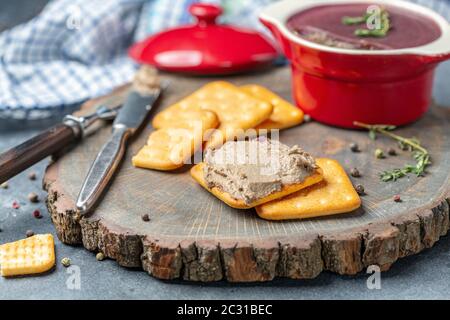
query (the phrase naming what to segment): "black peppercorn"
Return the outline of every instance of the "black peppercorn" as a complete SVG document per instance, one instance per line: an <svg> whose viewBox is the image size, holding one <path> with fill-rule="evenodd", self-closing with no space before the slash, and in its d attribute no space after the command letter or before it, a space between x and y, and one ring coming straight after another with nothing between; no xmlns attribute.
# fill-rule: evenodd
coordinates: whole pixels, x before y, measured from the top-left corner
<svg viewBox="0 0 450 320"><path fill-rule="evenodd" d="M355 189L359 195L364 195L365 193L364 187L360 184L356 185Z"/></svg>
<svg viewBox="0 0 450 320"><path fill-rule="evenodd" d="M360 152L360 150L358 144L354 143L351 143L350 146L350 150L353 152Z"/></svg>
<svg viewBox="0 0 450 320"><path fill-rule="evenodd" d="M351 169L350 173L352 177L360 177L361 175L358 169L356 168L352 168L354 169Z"/></svg>
<svg viewBox="0 0 450 320"><path fill-rule="evenodd" d="M397 153L395 149L393 148L389 148L388 150L388 154L391 156L393 156L397 155Z"/></svg>
<svg viewBox="0 0 450 320"><path fill-rule="evenodd" d="M39 202L39 198L37 194L33 192L28 195L28 199L31 203L35 203Z"/></svg>

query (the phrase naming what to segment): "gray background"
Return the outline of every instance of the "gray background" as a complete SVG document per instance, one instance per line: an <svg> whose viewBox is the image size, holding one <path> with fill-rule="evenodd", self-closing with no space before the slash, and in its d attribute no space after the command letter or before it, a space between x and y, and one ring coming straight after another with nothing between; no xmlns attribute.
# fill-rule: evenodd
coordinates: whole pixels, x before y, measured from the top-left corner
<svg viewBox="0 0 450 320"><path fill-rule="evenodd" d="M256 284L231 284L223 282L210 284L203 284L178 281L167 282L154 279L142 271L126 269L118 266L114 261L108 260L100 262L96 261L95 255L79 247L66 246L56 239L56 250L58 262L62 257L69 257L80 270L80 289L72 289L67 284L71 279L70 269L66 269L59 264L52 272L39 276L8 279L0 278L0 299L414 299L450 299L450 237L444 237L432 248L414 256L402 259L393 265L391 270L381 275L381 290L369 290L365 284L369 275L363 274L353 277L322 273L317 279L297 281L278 279L270 283ZM43 201L37 204L28 204L27 197L28 192L37 192L41 199L45 199L45 193L41 189L41 180L47 161L43 161L24 173L12 179L8 190L0 189L0 243L11 241L24 237L26 230L31 229L36 233L55 233ZM14 1L0 1L0 30L26 20L35 15L46 1L42 0L16 0ZM19 129L0 121L0 153L37 133L37 129L25 129L36 125L31 123ZM450 106L450 89L448 81L450 74L450 62L439 66L435 88L434 97L440 105ZM45 217L39 220L32 217L32 212L38 208ZM27 174L31 171L37 172L39 178L35 181L28 180ZM20 201L21 207L18 211L10 208L13 201Z"/></svg>

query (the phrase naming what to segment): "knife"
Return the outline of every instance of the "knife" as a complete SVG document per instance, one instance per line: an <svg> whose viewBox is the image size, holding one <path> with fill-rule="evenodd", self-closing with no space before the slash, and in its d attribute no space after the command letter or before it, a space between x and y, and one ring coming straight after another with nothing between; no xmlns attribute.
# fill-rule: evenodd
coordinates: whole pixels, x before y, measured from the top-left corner
<svg viewBox="0 0 450 320"><path fill-rule="evenodd" d="M74 142L82 139L87 131L93 124L99 120L112 120L117 113L118 108L120 108L125 98L126 94L125 90L122 91L108 98L97 105L94 112L88 115L79 117L70 115L65 117L61 123L56 125L19 145L7 151L0 155L0 183L4 182L43 159L55 153L61 149Z"/></svg>
<svg viewBox="0 0 450 320"><path fill-rule="evenodd" d="M128 94L123 105L114 121L112 128L112 135L99 152L86 177L78 197L76 204L79 213L83 215L90 213L97 203L117 169L125 153L127 142L132 135L136 132L144 121L161 94L161 88L160 86L148 89L145 93L133 87Z"/></svg>

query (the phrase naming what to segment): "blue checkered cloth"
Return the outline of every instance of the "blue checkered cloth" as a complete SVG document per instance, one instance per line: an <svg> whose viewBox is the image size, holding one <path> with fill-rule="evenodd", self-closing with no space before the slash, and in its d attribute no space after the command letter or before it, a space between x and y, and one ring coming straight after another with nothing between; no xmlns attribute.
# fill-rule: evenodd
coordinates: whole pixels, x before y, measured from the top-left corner
<svg viewBox="0 0 450 320"><path fill-rule="evenodd" d="M127 48L135 41L141 40L149 35L167 28L190 22L192 18L187 11L188 6L198 0L54 0L47 5L40 15L27 23L6 31L0 35L0 111L14 111L45 110L51 108L62 108L75 105L85 100L103 95L131 80L137 66L126 55ZM220 19L224 22L264 29L257 19L259 10L273 0L204 0L204 2L221 4L225 9L226 14ZM412 0L416 2L431 7L450 19L450 4L448 0Z"/></svg>

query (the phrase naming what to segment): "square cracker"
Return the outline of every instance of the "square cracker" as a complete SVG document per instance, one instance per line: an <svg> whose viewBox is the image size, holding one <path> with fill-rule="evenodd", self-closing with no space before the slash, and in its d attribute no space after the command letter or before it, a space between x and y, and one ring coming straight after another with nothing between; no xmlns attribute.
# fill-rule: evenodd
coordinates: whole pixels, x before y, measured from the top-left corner
<svg viewBox="0 0 450 320"><path fill-rule="evenodd" d="M273 193L250 204L246 204L243 200L234 198L229 194L223 191L216 187L208 188L207 184L204 178L204 173L203 169L205 164L203 162L198 164L191 168L191 175L200 185L231 207L238 209L248 209L259 205L285 196L307 187L314 184L319 183L322 179L322 172L320 168L314 173L310 176L306 178L303 182L296 184L287 185L283 186L281 190Z"/></svg>
<svg viewBox="0 0 450 320"><path fill-rule="evenodd" d="M256 98L244 92L232 84L224 81L211 82L180 101L162 111L155 116L152 123L154 128L163 128L168 126L173 119L177 119L180 113L191 110L209 110L215 112L219 118L220 124L218 131L213 133L206 144L207 148L212 147L216 147L229 140L234 140L236 136L239 136L240 130L245 130L254 128L269 117L273 110L273 106L267 102Z"/></svg>
<svg viewBox="0 0 450 320"><path fill-rule="evenodd" d="M216 128L220 124L219 119L215 112L208 110L200 110L194 109L192 110L187 110L180 112L175 115L170 112L162 112L157 115L153 121L160 124L158 127L153 125L155 129L169 128L187 128L192 129L197 128L201 125L203 131L212 128ZM157 116L160 120L155 120Z"/></svg>
<svg viewBox="0 0 450 320"><path fill-rule="evenodd" d="M284 129L295 126L303 122L304 112L298 108L269 90L261 86L253 84L241 86L240 89L261 100L267 101L273 105L273 111L269 118L257 126L256 129Z"/></svg>
<svg viewBox="0 0 450 320"><path fill-rule="evenodd" d="M162 129L159 129L151 133L145 146L141 148L137 154L132 159L132 164L136 167L166 171L174 170L183 166L186 162L193 154L195 150L195 134L190 130L182 128L166 128Z"/></svg>
<svg viewBox="0 0 450 320"><path fill-rule="evenodd" d="M55 259L54 240L52 234L45 234L41 235L36 235L28 238L13 242L4 244L0 246L0 264L1 266L0 273L3 277L41 273L50 270L55 264Z"/></svg>
<svg viewBox="0 0 450 320"><path fill-rule="evenodd" d="M214 112L201 110L186 113L171 123L177 127L169 127L156 130L151 133L145 146L132 159L133 166L164 171L174 170L183 166L202 146L204 136L208 130L217 127L218 123L218 119Z"/></svg>
<svg viewBox="0 0 450 320"><path fill-rule="evenodd" d="M342 166L336 160L321 158L316 160L318 165L322 168L324 177L323 181L317 184L292 194L284 198L261 205L256 208L258 215L262 218L270 220L300 219L350 212L360 207L361 201L350 180Z"/></svg>

